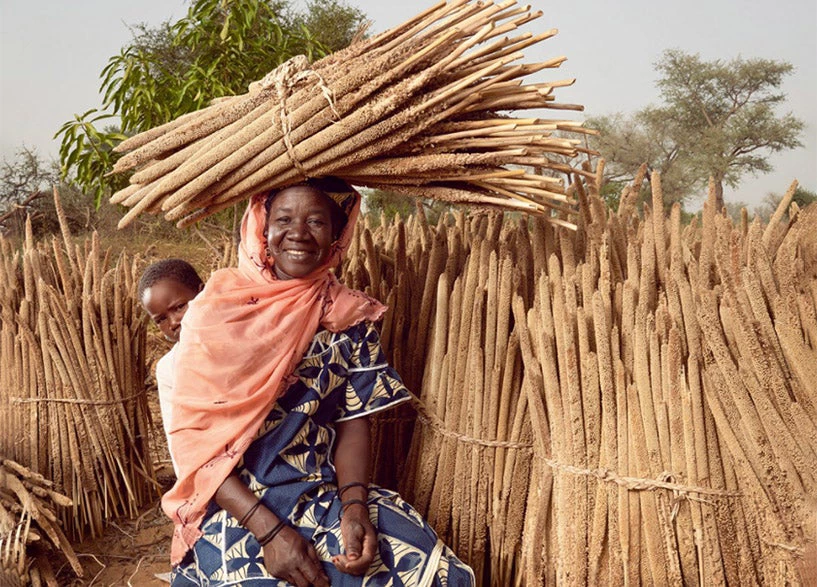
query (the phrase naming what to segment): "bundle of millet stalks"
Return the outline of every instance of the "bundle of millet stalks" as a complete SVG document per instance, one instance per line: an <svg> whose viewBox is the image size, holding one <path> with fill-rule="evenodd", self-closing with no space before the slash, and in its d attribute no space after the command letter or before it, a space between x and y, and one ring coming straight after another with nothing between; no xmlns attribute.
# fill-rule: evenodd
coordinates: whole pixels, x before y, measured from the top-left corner
<svg viewBox="0 0 817 587"><path fill-rule="evenodd" d="M150 418L145 387L145 318L136 295L136 283L142 267L140 260L102 248L97 233L83 243L75 242L55 188L55 205L62 232L62 242L55 237L36 242L29 219L21 248L0 236L0 455L12 459L54 483L56 488L70 498L69 506L58 511L64 530L72 539L101 534L108 520L121 515L135 515L141 506L159 497L149 450Z"/></svg>
<svg viewBox="0 0 817 587"><path fill-rule="evenodd" d="M222 98L206 108L130 138L117 146L117 152L129 152L116 163L113 173L134 171L128 187L112 195L111 201L131 208L119 224L124 227L142 212L159 213L183 227L237 203L255 193L291 184L306 177L339 176L356 185L383 189L415 196L544 214L554 223L570 226L575 204L559 175L593 180L593 175L573 167L569 160L582 150L573 134L590 132L574 121L511 117L501 112L528 109L582 110L582 106L556 103L553 90L575 80L523 84L523 78L544 69L558 67L566 58L559 57L540 63L517 63L523 56L520 51L553 36L556 32L509 34L542 15L511 0L499 3L456 0L440 3L399 26L311 64L302 56L289 61L251 85L247 94Z"/></svg>
<svg viewBox="0 0 817 587"><path fill-rule="evenodd" d="M81 577L83 573L81 564L61 528L55 511L60 507L70 506L72 500L56 491L52 482L14 461L0 458L0 584L4 586L58 584L52 565L55 551L61 552L75 573Z"/></svg>
<svg viewBox="0 0 817 587"><path fill-rule="evenodd" d="M817 203L801 209L792 200L798 184L793 183L770 222L731 219L716 211L714 184L702 214L685 225L679 204L665 207L659 172L650 173L651 205L638 205L647 168L620 194L618 211L611 210L595 189L583 195L577 232L523 215L454 212L429 223L422 207L410 218L376 222L369 216L359 223L343 268L343 282L388 302L380 334L384 352L417 398L412 404L373 416L374 479L387 486L397 477L401 494L420 511L448 545L475 570L478 586L598 585L816 585L817 568L817 282Z"/></svg>

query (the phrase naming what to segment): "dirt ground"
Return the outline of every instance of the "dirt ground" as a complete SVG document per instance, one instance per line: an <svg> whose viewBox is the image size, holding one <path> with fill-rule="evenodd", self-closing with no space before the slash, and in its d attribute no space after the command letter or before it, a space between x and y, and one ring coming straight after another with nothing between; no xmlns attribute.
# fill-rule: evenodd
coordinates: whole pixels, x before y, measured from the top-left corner
<svg viewBox="0 0 817 587"><path fill-rule="evenodd" d="M172 532L172 525L161 510L158 501L141 512L139 517L133 520L122 519L112 522L102 537L73 545L85 569L85 577L81 579L74 579L65 584L71 587L88 586L126 586L153 587L165 586L169 583L156 577L170 572L169 558L170 540Z"/></svg>

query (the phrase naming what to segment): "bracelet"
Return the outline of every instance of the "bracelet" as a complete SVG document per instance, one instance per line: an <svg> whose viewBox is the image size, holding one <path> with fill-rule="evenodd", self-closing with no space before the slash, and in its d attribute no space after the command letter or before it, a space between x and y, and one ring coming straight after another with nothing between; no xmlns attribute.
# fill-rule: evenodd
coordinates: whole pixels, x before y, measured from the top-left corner
<svg viewBox="0 0 817 587"><path fill-rule="evenodd" d="M258 539L259 546L263 547L273 540L277 535L286 525L286 519L282 519L274 528L264 535Z"/></svg>
<svg viewBox="0 0 817 587"><path fill-rule="evenodd" d="M361 487L367 490L368 494L368 484L361 482L352 482L342 486L337 490L337 494L340 499L343 493L347 490L356 487Z"/></svg>
<svg viewBox="0 0 817 587"><path fill-rule="evenodd" d="M248 521L261 505L263 503L259 500L252 506L238 522L240 526L245 526Z"/></svg>
<svg viewBox="0 0 817 587"><path fill-rule="evenodd" d="M357 499L352 499L341 503L341 508L338 514L338 520L342 520L342 516L344 511L347 506L356 505L361 505L365 507L367 506L367 502L365 500Z"/></svg>

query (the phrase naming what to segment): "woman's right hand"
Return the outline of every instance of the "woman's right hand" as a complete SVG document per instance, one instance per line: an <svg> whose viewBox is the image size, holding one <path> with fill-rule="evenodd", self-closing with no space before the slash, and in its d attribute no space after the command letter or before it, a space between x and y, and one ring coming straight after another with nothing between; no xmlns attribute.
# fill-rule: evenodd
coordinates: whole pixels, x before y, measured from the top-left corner
<svg viewBox="0 0 817 587"><path fill-rule="evenodd" d="M268 544L263 547L263 557L265 566L270 574L277 578L285 580L299 587L330 587L329 581L313 545L303 538L296 530L288 526L282 529Z"/></svg>

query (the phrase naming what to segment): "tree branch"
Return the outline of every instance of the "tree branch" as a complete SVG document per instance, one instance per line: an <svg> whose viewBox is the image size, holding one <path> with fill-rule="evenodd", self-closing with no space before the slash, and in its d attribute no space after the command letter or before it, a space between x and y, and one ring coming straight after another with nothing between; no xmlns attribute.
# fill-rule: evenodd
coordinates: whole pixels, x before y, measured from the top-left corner
<svg viewBox="0 0 817 587"><path fill-rule="evenodd" d="M0 224L2 223L15 214L20 210L26 209L30 203L44 195L42 192L33 192L21 202L12 204L9 210L0 215Z"/></svg>

